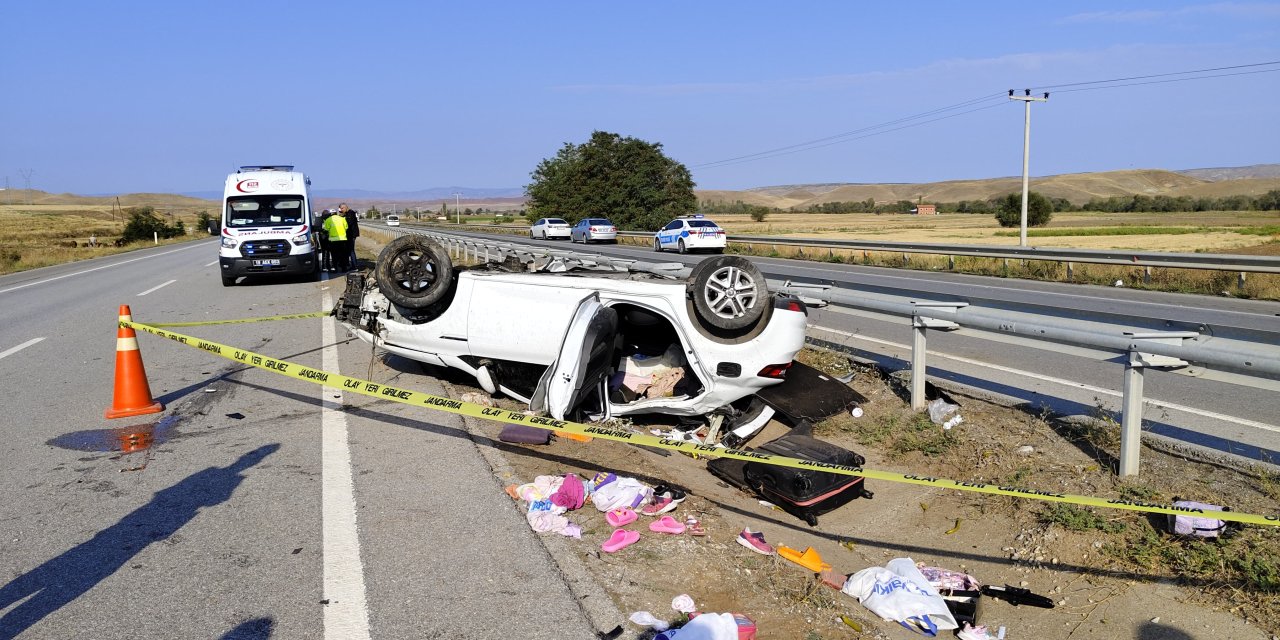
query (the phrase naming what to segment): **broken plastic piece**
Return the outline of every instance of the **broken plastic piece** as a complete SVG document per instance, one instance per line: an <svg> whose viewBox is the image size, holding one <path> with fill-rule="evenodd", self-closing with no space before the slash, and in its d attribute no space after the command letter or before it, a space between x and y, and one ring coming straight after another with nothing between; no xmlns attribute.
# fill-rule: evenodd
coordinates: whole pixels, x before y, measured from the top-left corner
<svg viewBox="0 0 1280 640"><path fill-rule="evenodd" d="M833 567L823 561L818 552L811 547L807 547L803 553L785 546L779 546L776 551L778 555L790 561L808 569L815 573L820 573L825 570L829 570Z"/></svg>

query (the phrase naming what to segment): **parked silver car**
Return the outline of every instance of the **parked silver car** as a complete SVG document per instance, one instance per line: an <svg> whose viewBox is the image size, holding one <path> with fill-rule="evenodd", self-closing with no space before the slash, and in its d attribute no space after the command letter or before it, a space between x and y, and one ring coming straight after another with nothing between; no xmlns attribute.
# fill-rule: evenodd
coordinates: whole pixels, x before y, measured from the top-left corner
<svg viewBox="0 0 1280 640"><path fill-rule="evenodd" d="M594 242L604 242L617 243L617 228L610 220L602 218L585 218L577 223L571 230L570 242L580 242L587 244Z"/></svg>

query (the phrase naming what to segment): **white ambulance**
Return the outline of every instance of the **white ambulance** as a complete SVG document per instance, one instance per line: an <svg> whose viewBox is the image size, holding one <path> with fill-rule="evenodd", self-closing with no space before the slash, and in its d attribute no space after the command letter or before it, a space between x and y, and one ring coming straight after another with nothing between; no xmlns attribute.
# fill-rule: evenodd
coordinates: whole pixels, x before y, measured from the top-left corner
<svg viewBox="0 0 1280 640"><path fill-rule="evenodd" d="M262 165L258 166L244 166L227 177L224 190L221 230L220 267L223 286L232 286L240 276L269 275L310 275L319 273L318 251L314 241L314 218L311 211L310 179L290 165Z"/></svg>

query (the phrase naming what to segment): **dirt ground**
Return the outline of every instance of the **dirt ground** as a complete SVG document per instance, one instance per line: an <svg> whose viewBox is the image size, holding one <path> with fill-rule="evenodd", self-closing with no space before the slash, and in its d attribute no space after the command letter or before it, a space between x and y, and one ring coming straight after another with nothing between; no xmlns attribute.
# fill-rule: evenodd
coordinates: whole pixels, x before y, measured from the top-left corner
<svg viewBox="0 0 1280 640"><path fill-rule="evenodd" d="M908 638L918 636L869 612L850 596L821 585L812 573L778 557L754 554L734 541L744 527L762 531L771 544L814 549L840 573L850 573L900 557L971 574L984 584L1023 586L1057 601L1055 609L1041 609L984 598L979 619L995 637L997 627L1007 627L1006 638L1274 638L1280 630L1280 529L1251 526L1220 542L1186 541L1163 532L1162 518L1128 511L1063 508L1050 503L869 480L874 499L858 499L826 515L815 528L720 481L706 470L706 460L609 441L578 442L557 438L547 446L496 444L508 468L499 476L503 483L526 483L539 475L609 471L653 484L666 481L690 492L673 517L696 516L707 530L706 537L650 533L645 516L631 528L641 532L641 541L613 555L599 549L613 530L590 504L566 515L583 529L582 539L553 545L577 556L623 613L646 610L665 620L681 620L670 604L675 595L690 594L702 612L742 612L757 621L760 639ZM805 349L800 358L834 375L855 374L850 386L868 398L858 419L844 414L818 425L815 435L865 455L868 468L1100 496L1165 502L1177 497L1221 504L1249 513L1276 513L1280 476L1258 469L1242 471L1144 447L1140 479L1120 482L1111 471L1119 444L1115 423L1105 418L1089 425L1060 424L1051 417L958 395L964 422L947 434L901 400L901 384L839 354ZM477 434L496 440L500 424L471 420ZM763 443L787 429L776 421L747 445ZM639 626L629 625L622 638L650 638ZM636 419L630 428L645 432L662 422ZM457 394L477 390L455 379ZM853 620L859 631L839 620L842 614ZM509 400L497 400L500 407L519 408Z"/></svg>

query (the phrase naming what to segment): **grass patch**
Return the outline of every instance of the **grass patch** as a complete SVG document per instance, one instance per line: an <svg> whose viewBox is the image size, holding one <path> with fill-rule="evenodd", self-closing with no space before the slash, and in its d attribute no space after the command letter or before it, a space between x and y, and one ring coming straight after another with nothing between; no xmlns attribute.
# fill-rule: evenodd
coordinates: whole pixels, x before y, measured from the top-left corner
<svg viewBox="0 0 1280 640"><path fill-rule="evenodd" d="M1246 235L1265 236L1280 235L1280 225L1267 225L1259 227L1248 227L1233 229L1228 229L1235 233Z"/></svg>
<svg viewBox="0 0 1280 640"><path fill-rule="evenodd" d="M1162 571L1186 580L1202 580L1237 594L1242 590L1265 594L1280 594L1280 560L1275 551L1280 536L1272 528L1246 529L1233 536L1219 539L1181 538L1159 531L1143 519L1119 542L1104 546L1104 552L1113 557L1152 570Z"/></svg>
<svg viewBox="0 0 1280 640"><path fill-rule="evenodd" d="M855 421L844 416L837 416L819 425L825 430L837 430L849 432L860 445L882 447L895 457L900 457L913 452L919 452L927 456L940 456L952 450L957 444L957 440L951 433L932 423L926 414L916 414L906 421L899 414L889 414L869 420L864 419Z"/></svg>
<svg viewBox="0 0 1280 640"><path fill-rule="evenodd" d="M1056 524L1072 531L1100 531L1104 533L1113 534L1123 532L1126 528L1124 523L1108 520L1089 509L1066 503L1053 502L1045 505L1038 515L1040 522L1047 524Z"/></svg>

